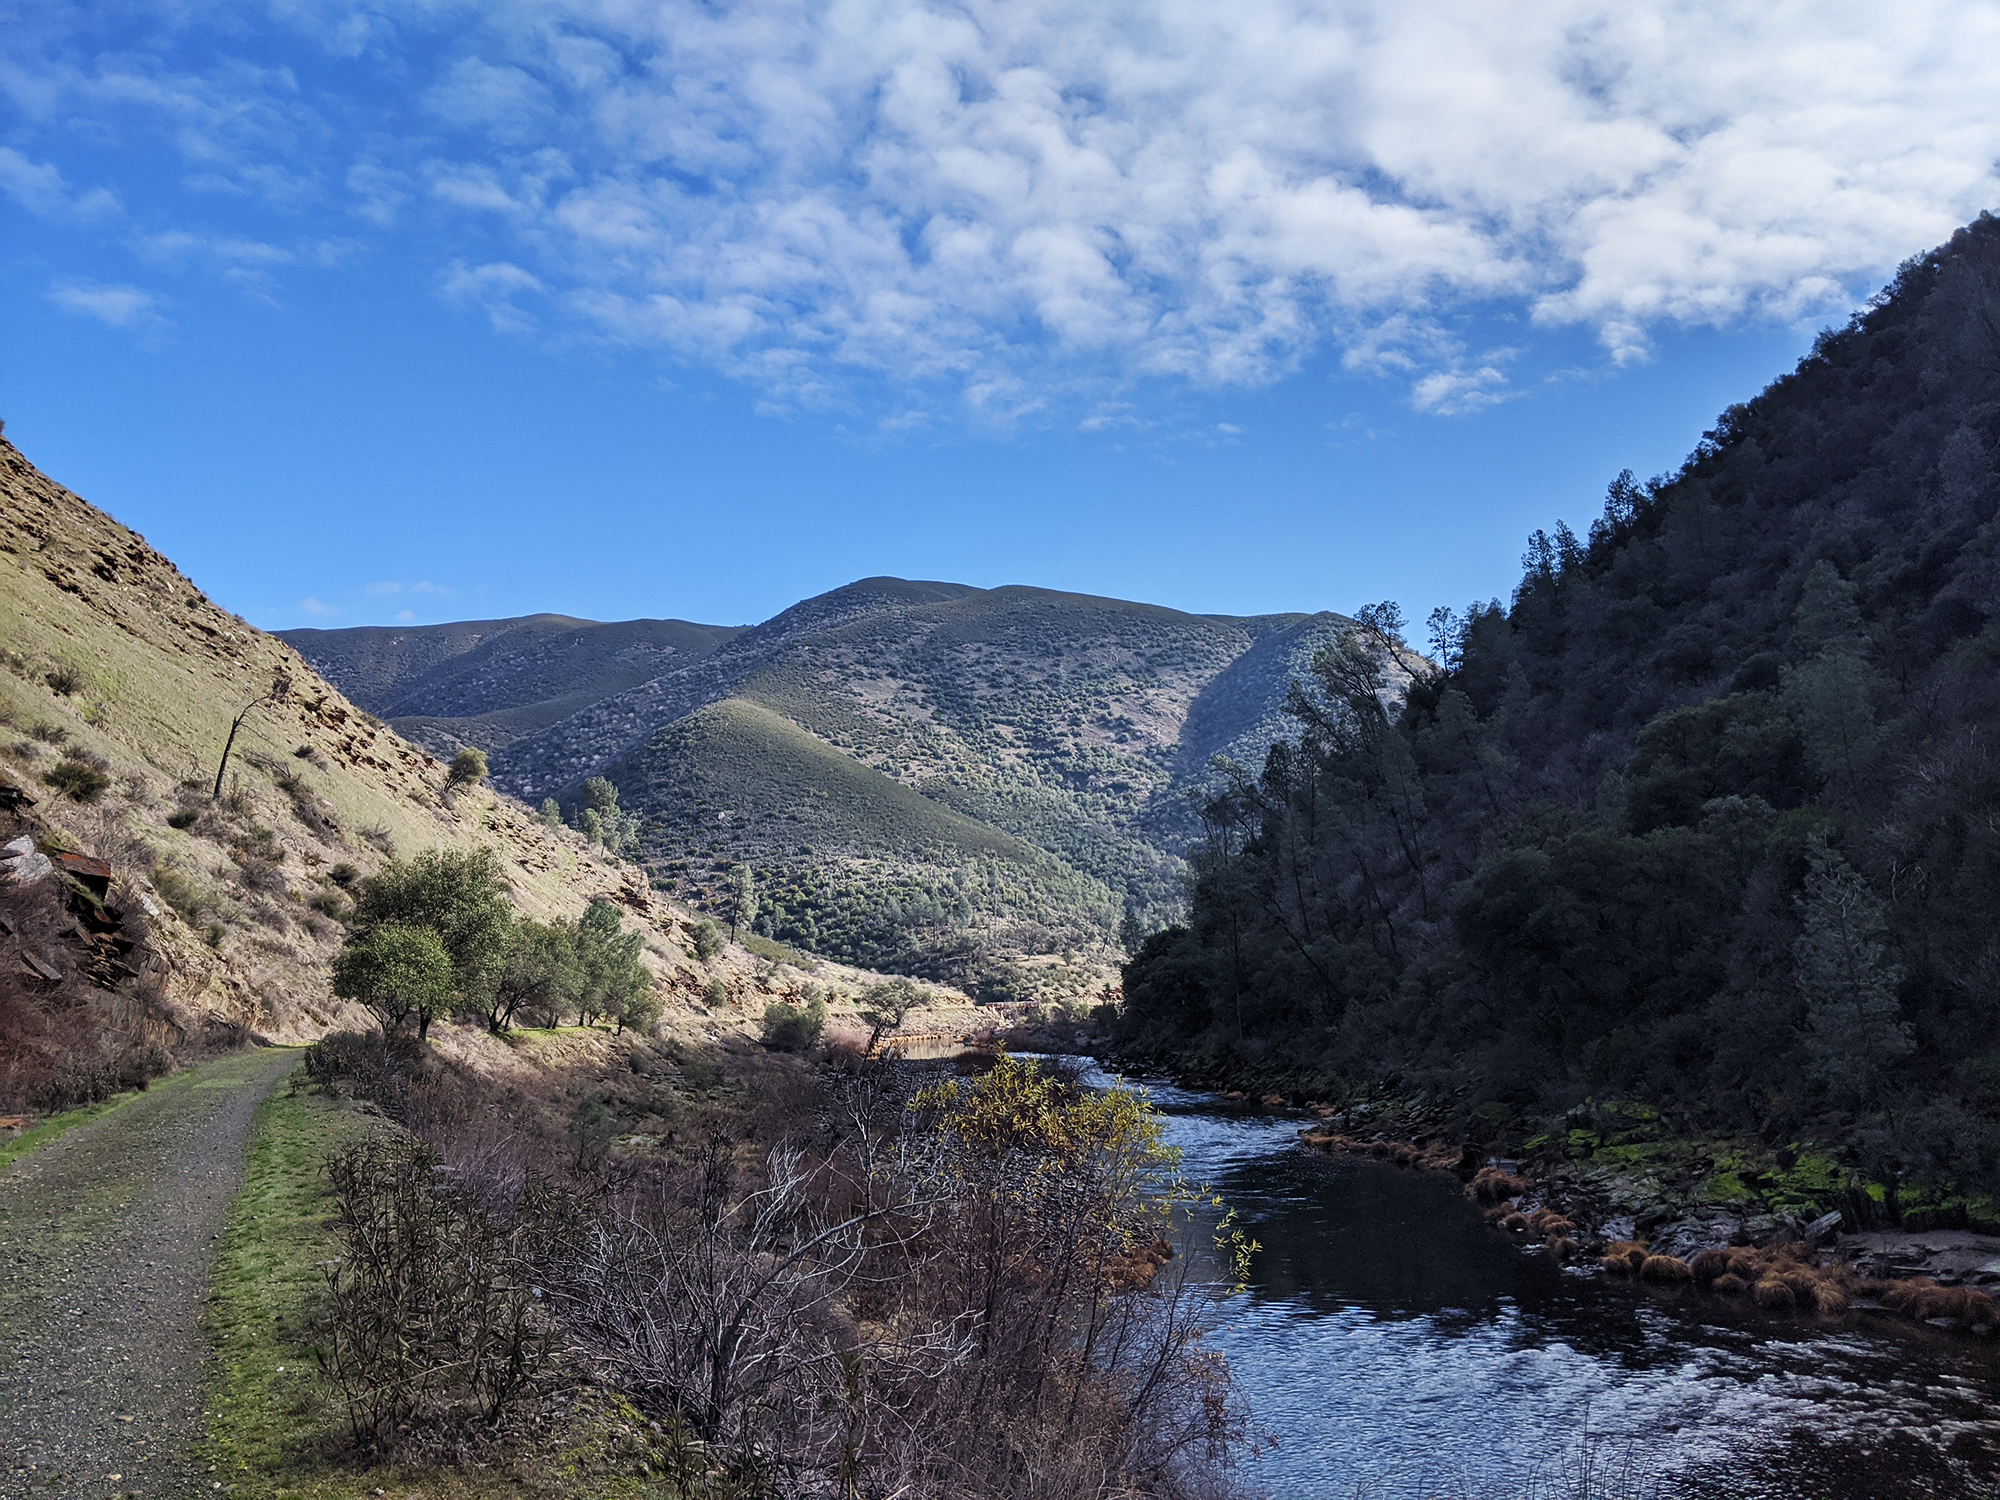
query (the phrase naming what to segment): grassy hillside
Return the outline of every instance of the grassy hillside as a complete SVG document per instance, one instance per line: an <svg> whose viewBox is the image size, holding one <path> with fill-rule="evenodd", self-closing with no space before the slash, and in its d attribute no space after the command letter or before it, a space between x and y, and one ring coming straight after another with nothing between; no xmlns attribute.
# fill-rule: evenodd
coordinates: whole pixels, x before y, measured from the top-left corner
<svg viewBox="0 0 2000 1500"><path fill-rule="evenodd" d="M834 748L764 704L731 697L675 722L608 770L629 803L650 810L646 837L667 888L726 916L731 910L735 866L750 865L761 889L758 931L838 960L919 973L977 989L991 999L1028 998L1047 986L1027 984L1017 967L995 962L998 955L1094 949L1117 920L1120 898L1109 888L990 824L968 817ZM1077 971L1072 990L1090 990L1103 983L1101 973Z"/></svg>
<svg viewBox="0 0 2000 1500"><path fill-rule="evenodd" d="M73 850L110 862L114 875L107 903L137 942L123 979L70 937L59 899L29 911L44 887L8 887L0 1009L42 1022L56 1005L74 1022L43 1039L112 1064L135 1048L174 1051L246 1029L276 1039L304 1039L359 1017L329 995L328 966L341 941L353 886L393 853L486 846L498 852L515 907L532 917L575 916L595 897L616 901L645 936L647 963L668 987L671 1024L714 1030L753 1028L767 998L798 993L805 979L768 943L761 954L731 944L708 965L692 959L691 914L654 895L642 872L484 788L443 796L443 765L355 705L282 642L221 609L140 537L48 479L0 437L0 781L34 800L0 816L0 842L25 834L44 850ZM17 1031L0 1035L0 1093L16 1106L43 1043ZM838 995L857 995L879 976L821 965L812 981ZM233 718L245 712L220 798L210 791ZM290 674L290 694L261 704L277 672ZM24 956L30 947L59 978L45 981Z"/></svg>

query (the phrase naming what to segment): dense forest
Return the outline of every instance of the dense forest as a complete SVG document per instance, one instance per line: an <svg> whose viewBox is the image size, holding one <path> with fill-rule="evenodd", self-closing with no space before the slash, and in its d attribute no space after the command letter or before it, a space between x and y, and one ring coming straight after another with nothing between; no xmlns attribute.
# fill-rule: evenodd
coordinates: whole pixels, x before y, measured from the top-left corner
<svg viewBox="0 0 2000 1500"><path fill-rule="evenodd" d="M1465 1128L1522 1133L1592 1099L1646 1100L1698 1130L1835 1144L1852 1169L1883 1179L1991 1187L2000 1159L2000 553L2000 220L1987 215L1903 268L1890 286L1753 401L1729 408L1677 473L1641 484L1621 474L1584 538L1563 526L1533 535L1513 600L1434 614L1426 653L1407 645L1394 607L1370 609L1292 690L1292 733L1209 804L1185 922L1150 935L1126 969L1125 1045L1205 1074L1343 1080L1451 1099Z"/></svg>

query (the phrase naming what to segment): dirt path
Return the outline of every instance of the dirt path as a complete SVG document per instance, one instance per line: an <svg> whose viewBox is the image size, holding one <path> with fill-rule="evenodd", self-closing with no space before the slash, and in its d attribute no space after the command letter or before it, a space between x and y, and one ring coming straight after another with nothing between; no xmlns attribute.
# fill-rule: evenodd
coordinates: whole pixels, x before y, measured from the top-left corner
<svg viewBox="0 0 2000 1500"><path fill-rule="evenodd" d="M211 1488L188 1452L202 1431L204 1338L199 1322L226 1205L243 1178L245 1148L256 1106L298 1061L296 1051L256 1051L190 1069L91 1124L79 1127L0 1174L0 1497L70 1500L137 1494L166 1500Z"/></svg>

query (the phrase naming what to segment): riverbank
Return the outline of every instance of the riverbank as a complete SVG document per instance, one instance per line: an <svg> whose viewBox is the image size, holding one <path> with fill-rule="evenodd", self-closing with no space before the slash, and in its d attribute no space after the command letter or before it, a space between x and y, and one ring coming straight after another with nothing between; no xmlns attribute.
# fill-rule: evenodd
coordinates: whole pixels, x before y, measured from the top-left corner
<svg viewBox="0 0 2000 1500"><path fill-rule="evenodd" d="M2000 1206L1988 1198L1871 1181L1815 1142L1765 1143L1704 1137L1652 1106L1625 1100L1587 1101L1552 1119L1529 1119L1491 1104L1467 1108L1460 1099L1363 1087L1284 1071L1221 1067L1212 1059L1116 1058L1117 1066L1164 1070L1182 1086L1205 1088L1238 1107L1289 1113L1314 1122L1298 1134L1308 1148L1454 1176L1485 1209L1489 1223L1525 1252L1616 1277L1627 1275L1722 1296L1742 1293L1768 1311L1877 1311L1990 1336L2000 1324L1988 1287L2000 1293Z"/></svg>

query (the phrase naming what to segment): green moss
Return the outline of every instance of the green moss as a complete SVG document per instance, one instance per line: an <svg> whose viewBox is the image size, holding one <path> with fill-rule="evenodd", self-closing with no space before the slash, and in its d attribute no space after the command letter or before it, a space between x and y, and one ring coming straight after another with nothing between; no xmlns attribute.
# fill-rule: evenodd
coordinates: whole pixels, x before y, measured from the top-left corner
<svg viewBox="0 0 2000 1500"><path fill-rule="evenodd" d="M1721 1171L1712 1176L1707 1182L1707 1196L1710 1202L1726 1204L1750 1201L1753 1191L1737 1172Z"/></svg>

